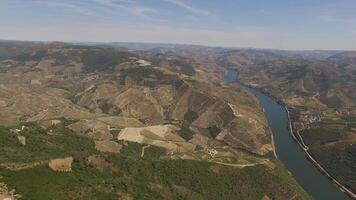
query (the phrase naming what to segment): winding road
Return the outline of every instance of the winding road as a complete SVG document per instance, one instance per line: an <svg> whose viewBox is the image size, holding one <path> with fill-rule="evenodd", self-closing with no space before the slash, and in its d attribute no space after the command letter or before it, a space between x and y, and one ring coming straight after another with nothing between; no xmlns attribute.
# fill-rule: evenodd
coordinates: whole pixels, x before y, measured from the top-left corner
<svg viewBox="0 0 356 200"><path fill-rule="evenodd" d="M316 200L351 200L353 199L340 190L340 188L319 171L316 165L307 158L307 152L304 151L293 138L288 127L290 124L286 108L281 105L271 98L255 89L242 85L241 86L245 89L256 96L259 100L264 109L268 122L273 134L276 147L276 153L278 157L287 168L293 175L298 182L304 189L307 192ZM238 70L229 70L223 80L227 83L235 82L238 74Z"/></svg>

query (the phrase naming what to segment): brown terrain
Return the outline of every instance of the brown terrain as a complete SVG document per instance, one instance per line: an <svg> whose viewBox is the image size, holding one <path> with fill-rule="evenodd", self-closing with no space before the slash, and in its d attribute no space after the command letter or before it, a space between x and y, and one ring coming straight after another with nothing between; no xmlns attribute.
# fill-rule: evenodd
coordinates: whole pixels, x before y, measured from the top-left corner
<svg viewBox="0 0 356 200"><path fill-rule="evenodd" d="M142 55L124 52L124 58L117 59L100 53L108 51L113 54L121 54L114 49L84 48L62 44L45 44L32 47L39 49L28 54L28 58L9 58L1 61L0 67L3 71L0 75L0 100L1 104L0 119L0 124L6 126L15 125L21 122L35 122L64 118L79 121L69 126L73 131L84 134L97 140L113 140L110 130L155 125L166 123L172 123L180 127L185 118L191 118L189 122L185 124L192 134L201 134L211 137L209 130L215 128L214 138L221 132L219 139L237 148L241 148L262 155L269 153L272 149L269 130L261 111L254 109L259 106L257 100L239 87L223 85L202 80L198 77L208 75L206 72L192 69L194 76L182 70L168 64L173 61L151 55L144 55L145 59L154 60L142 65ZM101 63L92 62L88 56L97 57L99 59L113 59L114 66L106 67L105 60ZM97 67L103 64L103 68L93 70L89 67ZM154 66L149 63L158 62Z"/></svg>
<svg viewBox="0 0 356 200"><path fill-rule="evenodd" d="M186 199L215 199L225 194L228 199L249 197L259 199L287 199L294 196L298 199L310 199L293 178L273 156L272 136L261 106L256 98L237 84L226 84L221 80L227 70L209 59L196 58L172 53L158 53L154 51L138 51L121 48L75 45L60 43L36 43L14 44L0 42L0 135L2 139L0 149L4 153L0 158L0 173L6 178L6 182L13 186L29 199L35 199L40 195L55 199L87 199L97 195L105 199L114 199L112 195L120 199L177 199L182 196ZM219 181L219 190L211 188L211 181ZM37 183L50 192L38 191ZM247 188L248 192L239 192Z"/></svg>

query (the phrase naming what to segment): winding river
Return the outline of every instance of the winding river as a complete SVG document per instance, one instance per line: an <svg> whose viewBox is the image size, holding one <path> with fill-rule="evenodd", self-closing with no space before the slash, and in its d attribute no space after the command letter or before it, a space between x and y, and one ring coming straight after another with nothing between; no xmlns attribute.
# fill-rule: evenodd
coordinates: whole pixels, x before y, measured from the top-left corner
<svg viewBox="0 0 356 200"><path fill-rule="evenodd" d="M324 175L306 158L305 153L292 138L288 129L289 119L285 108L274 100L266 95L254 89L242 85L245 89L257 97L264 108L267 119L270 127L274 136L274 140L276 147L276 152L278 157L293 175L297 181L304 189L307 192L316 200L351 200L351 198L344 193ZM223 80L227 83L235 82L239 71L233 70L229 70Z"/></svg>

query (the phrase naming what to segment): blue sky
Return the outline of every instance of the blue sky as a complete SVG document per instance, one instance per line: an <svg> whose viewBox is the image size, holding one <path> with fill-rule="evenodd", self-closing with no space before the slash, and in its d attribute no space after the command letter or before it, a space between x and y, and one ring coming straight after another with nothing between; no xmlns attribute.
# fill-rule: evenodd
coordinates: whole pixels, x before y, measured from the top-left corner
<svg viewBox="0 0 356 200"><path fill-rule="evenodd" d="M112 41L173 43L196 44L215 46L246 47L288 49L331 49L356 50L356 0L217 0L66 0L0 0L0 39L34 40L45 41L93 41L108 42Z"/></svg>

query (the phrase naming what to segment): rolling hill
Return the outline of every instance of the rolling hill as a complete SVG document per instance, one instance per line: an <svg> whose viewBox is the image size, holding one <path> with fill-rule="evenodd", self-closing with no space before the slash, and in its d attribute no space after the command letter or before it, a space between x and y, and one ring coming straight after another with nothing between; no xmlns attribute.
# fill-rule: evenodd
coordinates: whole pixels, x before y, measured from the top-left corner
<svg viewBox="0 0 356 200"><path fill-rule="evenodd" d="M226 70L214 64L172 53L168 54L154 51L137 51L113 47L77 45L61 43L30 43L22 44L3 42L0 46L0 138L1 148L0 158L1 194L28 199L236 199L309 199L308 195L298 186L295 180L272 154L273 148L270 131L261 107L256 98L236 84L225 84L220 81Z"/></svg>

